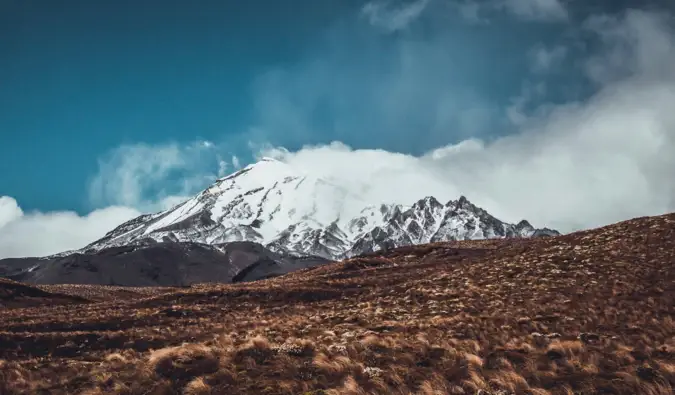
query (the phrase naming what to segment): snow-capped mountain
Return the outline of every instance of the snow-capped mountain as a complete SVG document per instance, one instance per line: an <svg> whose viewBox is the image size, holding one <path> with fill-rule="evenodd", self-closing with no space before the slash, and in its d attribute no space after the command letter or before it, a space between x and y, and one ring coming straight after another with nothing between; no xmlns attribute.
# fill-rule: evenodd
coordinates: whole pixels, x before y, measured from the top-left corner
<svg viewBox="0 0 675 395"><path fill-rule="evenodd" d="M260 243L275 251L303 255L314 255L334 260L384 248L448 240L557 235L556 231L548 229L535 229L526 220L514 225L502 222L471 203L464 197L442 204L433 197L425 197L412 205L394 204L373 205L336 183L300 172L285 163L265 157L260 161L219 180L196 196L166 211L140 216L121 225L99 240L86 247L81 251L95 251L114 246L172 241L217 244L234 241L251 241Z"/></svg>

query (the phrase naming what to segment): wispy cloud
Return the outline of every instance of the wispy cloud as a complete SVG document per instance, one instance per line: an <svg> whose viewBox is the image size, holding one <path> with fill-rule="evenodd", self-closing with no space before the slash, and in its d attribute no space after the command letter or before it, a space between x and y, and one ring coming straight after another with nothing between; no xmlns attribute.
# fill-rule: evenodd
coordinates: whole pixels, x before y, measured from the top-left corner
<svg viewBox="0 0 675 395"><path fill-rule="evenodd" d="M362 14L369 20L369 23L386 31L391 32L403 29L420 16L427 6L430 0L417 0L404 3L398 6L392 6L390 1L376 1L367 3L361 10Z"/></svg>
<svg viewBox="0 0 675 395"><path fill-rule="evenodd" d="M242 167L241 164L240 159L236 156L232 156L232 164L235 169L239 169Z"/></svg>
<svg viewBox="0 0 675 395"><path fill-rule="evenodd" d="M561 0L501 0L500 6L517 16L525 19L543 21L560 21L567 20L569 12Z"/></svg>
<svg viewBox="0 0 675 395"><path fill-rule="evenodd" d="M493 48L499 46L476 31L456 33L449 25L432 26L423 39L411 33L402 33L394 37L383 37L345 23L328 29L323 45L298 62L286 67L271 70L259 78L253 90L256 118L250 139L294 146L316 143L329 139L342 141L359 146L377 146L381 148L418 151L468 137L493 132L502 120L499 101L504 92L495 92L495 73L500 73L497 83L503 85L506 70L492 62L486 62L493 54Z"/></svg>
<svg viewBox="0 0 675 395"><path fill-rule="evenodd" d="M465 0L460 2L450 2L450 5L457 9L457 10L464 20L474 23L484 23L489 22L481 14L484 7L476 1L470 0Z"/></svg>
<svg viewBox="0 0 675 395"><path fill-rule="evenodd" d="M547 73L559 67L566 57L568 52L567 48L561 45L550 48L542 45L539 45L530 52L531 66L532 71L536 73Z"/></svg>
<svg viewBox="0 0 675 395"><path fill-rule="evenodd" d="M110 204L131 207L143 211L154 211L167 208L183 200L224 174L227 169L227 162L221 158L218 148L212 141L198 141L188 144L170 143L157 145L137 144L120 146L102 157L99 161L98 172L89 185L89 195L91 203L94 207L104 207Z"/></svg>
<svg viewBox="0 0 675 395"><path fill-rule="evenodd" d="M505 12L523 21L559 23L569 20L569 12L564 2L560 0L450 0L450 4L467 22L482 23L488 22L490 18L499 13Z"/></svg>
<svg viewBox="0 0 675 395"><path fill-rule="evenodd" d="M528 121L528 108L537 105L546 94L546 83L539 81L541 82L535 83L527 82L523 84L520 94L512 98L511 105L506 108L506 114L510 122L521 127Z"/></svg>
<svg viewBox="0 0 675 395"><path fill-rule="evenodd" d="M626 13L624 18L605 15L590 18L585 24L586 30L598 37L601 47L585 65L585 70L591 79L600 84L612 83L636 74L647 80L671 80L675 74L675 69L672 65L675 58L675 47L673 43L673 27L675 23L675 15L667 13L661 13L633 10Z"/></svg>

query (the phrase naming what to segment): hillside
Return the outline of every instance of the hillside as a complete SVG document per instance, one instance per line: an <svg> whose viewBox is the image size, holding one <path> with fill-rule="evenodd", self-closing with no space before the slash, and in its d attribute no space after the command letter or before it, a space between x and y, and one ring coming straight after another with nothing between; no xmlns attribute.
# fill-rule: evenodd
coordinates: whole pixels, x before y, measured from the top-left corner
<svg viewBox="0 0 675 395"><path fill-rule="evenodd" d="M369 394L672 394L675 383L675 214L656 217L640 218L593 230L548 238L445 242L399 248L300 271L262 281L229 285L199 284L189 288L149 292L147 296L131 299L115 298L85 305L48 306L5 310L0 325L0 394Z"/></svg>
<svg viewBox="0 0 675 395"><path fill-rule="evenodd" d="M56 291L45 290L17 282L8 279L0 278L0 316L4 316L7 308L23 308L48 305L52 306L66 304L81 304L89 301L78 294L68 294Z"/></svg>
<svg viewBox="0 0 675 395"><path fill-rule="evenodd" d="M252 281L284 274L296 270L328 263L325 259L313 257L297 257L275 253L256 243L248 242L235 242L217 245L209 245L186 242L163 242L146 245L132 245L106 248L102 250L82 253L76 252L43 258L16 258L0 260L0 276L32 284L84 284L135 287L179 287L204 282L226 283Z"/></svg>

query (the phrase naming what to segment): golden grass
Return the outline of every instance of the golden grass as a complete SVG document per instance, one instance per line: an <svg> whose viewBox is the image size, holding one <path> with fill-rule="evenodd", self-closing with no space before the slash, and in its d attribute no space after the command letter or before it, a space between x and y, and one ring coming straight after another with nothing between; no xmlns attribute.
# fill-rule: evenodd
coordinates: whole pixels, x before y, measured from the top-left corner
<svg viewBox="0 0 675 395"><path fill-rule="evenodd" d="M200 284L184 289L136 289L59 286L40 288L59 297L64 303L49 306L50 294L43 294L24 308L3 308L0 313L0 394L313 394L535 394L673 394L675 374L675 215L635 219L600 229L553 238L530 240L463 241L402 248L301 271L261 282L228 285ZM5 297L18 307L31 295L7 292ZM66 301L63 295L85 296L92 302Z"/></svg>

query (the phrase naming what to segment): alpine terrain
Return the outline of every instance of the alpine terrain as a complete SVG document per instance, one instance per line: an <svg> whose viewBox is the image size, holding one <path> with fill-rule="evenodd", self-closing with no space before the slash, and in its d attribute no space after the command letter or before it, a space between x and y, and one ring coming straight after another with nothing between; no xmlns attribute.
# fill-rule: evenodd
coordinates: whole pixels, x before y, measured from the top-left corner
<svg viewBox="0 0 675 395"><path fill-rule="evenodd" d="M549 229L536 229L525 220L517 224L504 223L470 202L464 196L443 204L433 197L425 197L408 207L400 202L374 205L338 183L306 174L281 161L269 158L264 159L221 179L194 197L168 210L138 217L119 226L104 237L84 248L82 252L92 253L106 248L130 245L146 245L161 242L193 242L212 245L236 241L249 241L259 243L276 252L301 256L314 256L336 260L384 249L433 242L457 240L489 239L511 237L556 236L559 232Z"/></svg>
<svg viewBox="0 0 675 395"><path fill-rule="evenodd" d="M444 394L472 395L673 394L675 379L675 213L656 217L638 218L600 228L555 237L454 241L395 248L254 282L193 284L182 288L85 285L31 285L0 279L0 394L178 395L253 394L283 395Z"/></svg>

